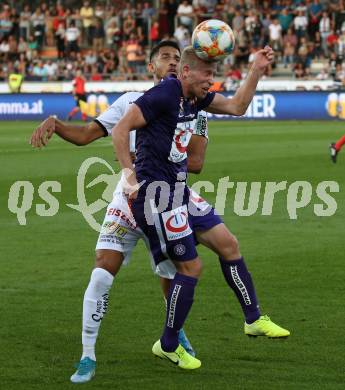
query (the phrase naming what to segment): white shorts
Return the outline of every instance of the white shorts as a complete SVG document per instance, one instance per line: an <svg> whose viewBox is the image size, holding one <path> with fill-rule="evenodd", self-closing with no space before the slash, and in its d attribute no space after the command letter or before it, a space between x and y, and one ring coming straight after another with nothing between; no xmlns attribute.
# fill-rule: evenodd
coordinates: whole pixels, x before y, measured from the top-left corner
<svg viewBox="0 0 345 390"><path fill-rule="evenodd" d="M154 273L162 277L169 279L173 279L176 272L176 269L173 263L169 260L162 261L156 266L151 254L148 240L135 221L131 211L126 197L120 192L116 192L112 201L108 206L96 246L96 250L100 249L104 249L116 251L123 253L124 257L123 265L127 265L130 261L132 252L139 239L143 239L150 255L151 266Z"/></svg>

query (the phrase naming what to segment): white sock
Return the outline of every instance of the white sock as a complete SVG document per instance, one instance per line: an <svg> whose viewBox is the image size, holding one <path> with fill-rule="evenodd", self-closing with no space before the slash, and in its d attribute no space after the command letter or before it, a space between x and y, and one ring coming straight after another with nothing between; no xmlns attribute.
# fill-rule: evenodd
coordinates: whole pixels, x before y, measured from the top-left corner
<svg viewBox="0 0 345 390"><path fill-rule="evenodd" d="M83 309L82 334L83 353L81 359L88 357L93 360L96 360L95 353L95 346L102 318L106 314L108 306L109 292L113 282L114 278L109 272L101 268L95 268L92 273L89 284L84 294Z"/></svg>

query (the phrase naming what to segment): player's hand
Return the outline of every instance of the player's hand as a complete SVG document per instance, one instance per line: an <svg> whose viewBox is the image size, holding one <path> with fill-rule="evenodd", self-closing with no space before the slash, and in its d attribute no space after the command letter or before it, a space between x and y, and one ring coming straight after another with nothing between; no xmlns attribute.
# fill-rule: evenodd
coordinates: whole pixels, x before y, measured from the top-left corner
<svg viewBox="0 0 345 390"><path fill-rule="evenodd" d="M265 48L261 50L258 51L255 55L254 64L253 64L256 68L262 72L264 72L269 65L273 63L274 59L274 53L273 49L269 46L265 46Z"/></svg>
<svg viewBox="0 0 345 390"><path fill-rule="evenodd" d="M31 147L39 148L43 146L46 146L56 129L56 121L57 121L56 117L52 116L50 116L39 125L33 133L29 143L33 146Z"/></svg>
<svg viewBox="0 0 345 390"><path fill-rule="evenodd" d="M124 169L123 171L125 179L123 185L123 189L125 196L129 199L133 200L137 198L140 185L137 181L135 172L132 170L128 169Z"/></svg>

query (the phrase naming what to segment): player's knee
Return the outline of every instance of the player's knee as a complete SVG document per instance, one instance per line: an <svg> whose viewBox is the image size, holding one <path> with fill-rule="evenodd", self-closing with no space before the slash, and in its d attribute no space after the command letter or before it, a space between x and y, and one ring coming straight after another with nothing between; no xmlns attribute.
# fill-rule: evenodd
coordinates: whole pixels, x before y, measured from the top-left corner
<svg viewBox="0 0 345 390"><path fill-rule="evenodd" d="M175 267L176 265L177 272L181 273L181 274L193 277L198 278L201 276L202 268L202 264L201 260L198 258L193 260L181 262L175 262Z"/></svg>
<svg viewBox="0 0 345 390"><path fill-rule="evenodd" d="M226 238L222 251L222 257L228 259L232 259L240 257L240 254L239 243L237 239L234 235L229 232Z"/></svg>
<svg viewBox="0 0 345 390"><path fill-rule="evenodd" d="M120 252L108 250L96 250L96 252L95 267L104 269L109 272L114 276L116 275L122 264L124 258L122 253Z"/></svg>

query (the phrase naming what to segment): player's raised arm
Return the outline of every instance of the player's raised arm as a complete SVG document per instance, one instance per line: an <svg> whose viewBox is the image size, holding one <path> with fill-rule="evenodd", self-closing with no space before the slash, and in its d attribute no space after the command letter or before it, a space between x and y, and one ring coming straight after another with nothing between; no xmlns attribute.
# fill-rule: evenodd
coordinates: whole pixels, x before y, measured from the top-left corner
<svg viewBox="0 0 345 390"><path fill-rule="evenodd" d="M126 170L126 175L128 187L124 186L125 193L131 198L136 198L137 192L132 190L138 186L130 152L129 141L129 132L135 129L139 129L145 126L146 122L140 108L134 103L112 130L112 138L115 151L117 158L120 163L122 169Z"/></svg>
<svg viewBox="0 0 345 390"><path fill-rule="evenodd" d="M269 64L273 63L274 55L273 49L267 46L256 53L254 62L250 69L246 79L244 82L236 92L232 99L228 99L222 95L217 93L209 106L204 110L218 114L225 114L239 116L244 115L255 93L258 82L265 72Z"/></svg>
<svg viewBox="0 0 345 390"><path fill-rule="evenodd" d="M50 116L41 123L33 132L29 143L34 147L39 148L47 145L47 144L53 135L55 133L65 140L78 146L86 145L105 135L104 131L100 125L95 122L92 122L86 125L80 126L76 125L66 124L61 121L54 116Z"/></svg>

